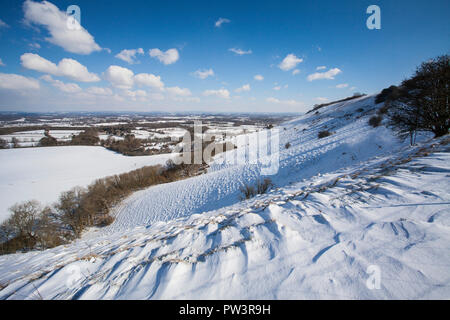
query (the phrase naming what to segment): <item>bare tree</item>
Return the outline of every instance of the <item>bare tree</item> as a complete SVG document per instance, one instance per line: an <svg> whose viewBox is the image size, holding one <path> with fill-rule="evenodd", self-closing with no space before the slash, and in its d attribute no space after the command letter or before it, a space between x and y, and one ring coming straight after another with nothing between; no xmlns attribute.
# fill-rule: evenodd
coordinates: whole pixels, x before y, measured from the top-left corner
<svg viewBox="0 0 450 320"><path fill-rule="evenodd" d="M389 114L390 120L389 125L396 130L401 137L410 136L412 145L415 140L415 136L417 132L432 132L437 137L447 134L450 127L450 114L449 103L450 61L449 55L444 55L423 63L417 70L414 76L410 79L404 80L400 88L401 92L400 96L395 100L390 103Z"/></svg>

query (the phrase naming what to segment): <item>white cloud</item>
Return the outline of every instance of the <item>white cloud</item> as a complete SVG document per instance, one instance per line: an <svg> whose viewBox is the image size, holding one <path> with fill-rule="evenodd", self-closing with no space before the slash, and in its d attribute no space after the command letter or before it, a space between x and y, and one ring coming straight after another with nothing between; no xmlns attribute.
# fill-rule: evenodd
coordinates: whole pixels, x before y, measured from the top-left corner
<svg viewBox="0 0 450 320"><path fill-rule="evenodd" d="M205 79L210 76L214 76L214 71L211 69L205 69L203 70L198 70L193 73L194 75L195 76L201 79Z"/></svg>
<svg viewBox="0 0 450 320"><path fill-rule="evenodd" d="M191 96L191 91L187 88L181 88L177 86L175 87L170 87L166 88L166 92L170 95L173 96L177 96L186 97Z"/></svg>
<svg viewBox="0 0 450 320"><path fill-rule="evenodd" d="M281 86L276 86L272 89L278 91L281 89Z"/></svg>
<svg viewBox="0 0 450 320"><path fill-rule="evenodd" d="M0 57L0 66L5 66L5 65Z"/></svg>
<svg viewBox="0 0 450 320"><path fill-rule="evenodd" d="M349 85L346 83L342 83L344 84L340 84L336 85L336 88L341 88L339 89L343 88L347 88Z"/></svg>
<svg viewBox="0 0 450 320"><path fill-rule="evenodd" d="M179 54L177 49L170 49L165 52L164 52L157 48L156 48L149 50L149 55L154 58L158 59L162 64L169 65L175 63L179 58Z"/></svg>
<svg viewBox="0 0 450 320"><path fill-rule="evenodd" d="M9 25L4 22L4 21L0 19L0 28L9 28Z"/></svg>
<svg viewBox="0 0 450 320"><path fill-rule="evenodd" d="M113 93L111 89L110 88L98 87L92 86L94 87L90 87L85 91L91 94L97 95L108 96L112 95Z"/></svg>
<svg viewBox="0 0 450 320"><path fill-rule="evenodd" d="M321 102L326 102L330 99L323 97L318 97L314 99L318 101Z"/></svg>
<svg viewBox="0 0 450 320"><path fill-rule="evenodd" d="M221 89L217 90L207 90L203 92L203 95L206 96L216 96L221 98L228 99L230 96L230 94L228 90L224 89Z"/></svg>
<svg viewBox="0 0 450 320"><path fill-rule="evenodd" d="M252 54L252 50L245 51L241 49L235 48L231 48L228 50L238 55L243 55Z"/></svg>
<svg viewBox="0 0 450 320"><path fill-rule="evenodd" d="M293 70L292 74L295 75L296 75L300 73L300 70L298 69L294 69L296 70Z"/></svg>
<svg viewBox="0 0 450 320"><path fill-rule="evenodd" d="M163 90L162 89L164 88L164 84L161 80L161 78L162 77L153 75L153 74L142 73L135 76L134 75L134 80L136 84L142 86L146 86L155 88Z"/></svg>
<svg viewBox="0 0 450 320"><path fill-rule="evenodd" d="M164 100L164 95L163 95L160 93L150 93L149 96L151 100L155 100L159 101Z"/></svg>
<svg viewBox="0 0 450 320"><path fill-rule="evenodd" d="M29 43L29 47L33 49L40 49L41 47L41 45L39 43L35 42L31 43Z"/></svg>
<svg viewBox="0 0 450 320"><path fill-rule="evenodd" d="M310 81L325 79L329 80L333 80L336 75L342 72L341 70L337 68L333 68L325 72L318 72L308 75L307 80Z"/></svg>
<svg viewBox="0 0 450 320"><path fill-rule="evenodd" d="M52 84L53 86L66 93L77 93L82 91L81 87L78 86L78 84L72 83L65 83L59 80L57 80L53 79L50 75L45 75L40 78Z"/></svg>
<svg viewBox="0 0 450 320"><path fill-rule="evenodd" d="M10 74L0 73L0 89L20 90L33 89L39 89L40 85L39 81L33 78L30 78L15 74Z"/></svg>
<svg viewBox="0 0 450 320"><path fill-rule="evenodd" d="M84 82L96 82L101 80L95 73L90 73L86 67L75 60L71 59L62 59L57 65L54 63L36 54L30 53L26 53L21 56L21 60L22 66L28 69L38 71L44 73L50 74L56 76L62 76L70 78L77 81Z"/></svg>
<svg viewBox="0 0 450 320"><path fill-rule="evenodd" d="M221 27L222 24L226 23L230 23L231 21L229 19L225 18L219 18L215 23L215 27Z"/></svg>
<svg viewBox="0 0 450 320"><path fill-rule="evenodd" d="M303 62L303 59L299 58L293 54L288 54L279 65L279 68L284 71L288 71L295 68L299 63Z"/></svg>
<svg viewBox="0 0 450 320"><path fill-rule="evenodd" d="M127 90L124 92L126 96L130 97L133 101L136 101L138 99L141 101L145 100L145 97L147 97L147 92L146 92L143 90L137 90L135 91Z"/></svg>
<svg viewBox="0 0 450 320"><path fill-rule="evenodd" d="M318 71L321 70L325 70L326 68L326 66L319 66L315 69Z"/></svg>
<svg viewBox="0 0 450 320"><path fill-rule="evenodd" d="M142 73L135 75L133 71L129 69L120 66L112 65L103 73L105 80L109 81L114 87L121 89L131 89L135 85L141 86L145 86L162 90L164 89L164 84L161 79L161 77L152 74Z"/></svg>
<svg viewBox="0 0 450 320"><path fill-rule="evenodd" d="M249 91L251 90L250 84L246 84L241 87L236 89L235 92L240 93L240 92Z"/></svg>
<svg viewBox="0 0 450 320"><path fill-rule="evenodd" d="M118 53L115 57L129 63L130 64L134 64L138 62L135 59L137 54L143 55L144 54L144 50L141 48L137 48L139 49L126 49L122 50L119 54Z"/></svg>
<svg viewBox="0 0 450 320"><path fill-rule="evenodd" d="M255 80L259 81L263 81L264 79L264 77L263 76L258 74L259 75L255 75L254 78Z"/></svg>
<svg viewBox="0 0 450 320"><path fill-rule="evenodd" d="M47 1L39 2L35 2L30 0L26 0L23 6L26 23L39 25L45 27L51 36L44 39L53 44L61 47L68 52L80 54L89 54L95 51L100 51L101 47L96 43L94 37L85 29L81 26L75 30L67 28L67 16L65 12L61 11L53 4Z"/></svg>
<svg viewBox="0 0 450 320"><path fill-rule="evenodd" d="M276 98L272 97L270 97L266 99L266 102L274 104L282 105L295 106L303 106L304 104L304 103L299 101L293 100L280 100Z"/></svg>
<svg viewBox="0 0 450 320"><path fill-rule="evenodd" d="M115 87L122 89L130 89L134 84L134 75L133 71L129 70L129 69L114 65L112 65L106 70L104 74L104 78L108 81Z"/></svg>

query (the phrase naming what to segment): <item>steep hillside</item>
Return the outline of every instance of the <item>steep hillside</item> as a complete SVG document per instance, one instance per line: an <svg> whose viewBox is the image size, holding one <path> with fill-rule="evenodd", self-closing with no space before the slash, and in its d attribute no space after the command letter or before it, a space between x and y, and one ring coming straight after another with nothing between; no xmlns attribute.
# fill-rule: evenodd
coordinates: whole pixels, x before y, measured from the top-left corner
<svg viewBox="0 0 450 320"><path fill-rule="evenodd" d="M282 187L315 176L360 163L375 156L392 154L398 148L404 145L399 143L390 130L382 126L374 128L368 125L368 120L380 106L375 105L373 95L320 108L319 114L308 114L287 123L280 127L279 150L279 169L276 175L270 176L276 187ZM116 220L114 224L102 230L102 234L121 231L138 226L148 225L158 221L168 221L172 219L213 210L238 203L240 199L240 187L247 183L252 185L260 176L261 164L230 164L226 161L222 164L218 163L222 157L236 159L236 150L218 157L217 162L212 164L208 174L199 176L191 179L152 187L136 193L127 199L115 212ZM334 134L326 138L318 139L318 132L328 130ZM258 135L264 148L266 132L251 135ZM291 146L286 149L287 142Z"/></svg>

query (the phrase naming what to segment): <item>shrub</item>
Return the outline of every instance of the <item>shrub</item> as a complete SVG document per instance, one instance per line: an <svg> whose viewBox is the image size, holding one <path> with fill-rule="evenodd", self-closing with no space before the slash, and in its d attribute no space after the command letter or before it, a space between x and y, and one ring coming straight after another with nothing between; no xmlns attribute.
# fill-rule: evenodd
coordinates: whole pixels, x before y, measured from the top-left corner
<svg viewBox="0 0 450 320"><path fill-rule="evenodd" d="M256 186L254 186L247 184L240 188L241 195L240 198L242 200L250 199L258 194L263 194L265 193L273 187L273 183L272 182L268 177L261 182L259 179L256 182Z"/></svg>
<svg viewBox="0 0 450 320"><path fill-rule="evenodd" d="M380 125L383 118L382 116L376 115L374 116L373 116L369 119L368 124L375 128L376 127L378 127Z"/></svg>
<svg viewBox="0 0 450 320"><path fill-rule="evenodd" d="M285 145L285 148L288 149L289 149L291 145L288 141Z"/></svg>
<svg viewBox="0 0 450 320"><path fill-rule="evenodd" d="M319 139L327 137L331 135L333 133L331 133L327 130L323 130L325 131L321 131L318 133L318 137Z"/></svg>
<svg viewBox="0 0 450 320"><path fill-rule="evenodd" d="M15 137L13 137L11 141L11 142L13 146L13 148L18 148L20 147L20 143L18 139Z"/></svg>
<svg viewBox="0 0 450 320"><path fill-rule="evenodd" d="M89 128L82 132L77 135L74 135L71 140L70 144L73 145L85 145L90 146L99 144L100 140L98 136L98 132L93 128Z"/></svg>
<svg viewBox="0 0 450 320"><path fill-rule="evenodd" d="M5 140L0 138L0 149L7 149L8 147L8 142Z"/></svg>
<svg viewBox="0 0 450 320"><path fill-rule="evenodd" d="M57 139L51 136L46 136L39 140L39 145L44 147L49 146L55 146L59 143L57 143Z"/></svg>
<svg viewBox="0 0 450 320"><path fill-rule="evenodd" d="M384 102L392 101L396 99L401 95L401 91L400 88L394 85L393 85L388 88L383 89L376 97L375 99L375 103L378 104Z"/></svg>

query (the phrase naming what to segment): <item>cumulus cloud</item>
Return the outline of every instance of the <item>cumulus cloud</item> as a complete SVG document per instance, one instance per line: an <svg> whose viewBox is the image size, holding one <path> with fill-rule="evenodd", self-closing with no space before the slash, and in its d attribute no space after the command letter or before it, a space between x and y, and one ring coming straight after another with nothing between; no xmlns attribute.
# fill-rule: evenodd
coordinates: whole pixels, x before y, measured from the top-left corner
<svg viewBox="0 0 450 320"><path fill-rule="evenodd" d="M94 95L109 96L111 96L113 93L111 89L109 88L100 87L92 86L94 87L90 87L85 91L87 92Z"/></svg>
<svg viewBox="0 0 450 320"><path fill-rule="evenodd" d="M0 28L9 28L9 25L4 22L4 21L0 19Z"/></svg>
<svg viewBox="0 0 450 320"><path fill-rule="evenodd" d="M121 89L131 89L135 84L139 86L145 86L154 88L162 90L164 89L164 84L161 80L161 77L152 74L142 73L135 75L133 71L129 69L120 66L112 65L103 73L105 80L109 81L114 87Z"/></svg>
<svg viewBox="0 0 450 320"><path fill-rule="evenodd" d="M240 93L240 92L249 91L251 90L251 88L249 84L246 84L241 87L236 89L235 92Z"/></svg>
<svg viewBox="0 0 450 320"><path fill-rule="evenodd" d="M147 96L147 92L146 92L143 90L137 90L135 91L127 90L124 92L126 96L130 97L133 101L135 101L139 99L140 101L144 101Z"/></svg>
<svg viewBox="0 0 450 320"><path fill-rule="evenodd" d="M0 89L19 90L35 89L39 89L40 85L39 81L33 78L25 77L20 75L14 74L10 74L0 73Z"/></svg>
<svg viewBox="0 0 450 320"><path fill-rule="evenodd" d="M225 18L219 18L215 23L215 27L221 27L222 24L226 23L230 23L231 21L229 19Z"/></svg>
<svg viewBox="0 0 450 320"><path fill-rule="evenodd" d="M281 89L281 86L276 86L272 89L278 91Z"/></svg>
<svg viewBox="0 0 450 320"><path fill-rule="evenodd" d="M144 54L144 50L141 48L137 48L139 49L126 49L122 50L119 54L118 53L115 57L129 63L130 64L134 64L138 62L134 59L136 59L136 55L141 54L139 55L143 55Z"/></svg>
<svg viewBox="0 0 450 320"><path fill-rule="evenodd" d="M296 75L300 73L300 70L298 69L294 69L296 70L293 70L292 74L295 75Z"/></svg>
<svg viewBox="0 0 450 320"><path fill-rule="evenodd" d="M326 68L326 66L319 66L315 69L318 71L321 70L325 70Z"/></svg>
<svg viewBox="0 0 450 320"><path fill-rule="evenodd" d="M317 101L322 102L327 102L328 100L328 98L322 97L319 97L315 98Z"/></svg>
<svg viewBox="0 0 450 320"><path fill-rule="evenodd" d="M192 93L191 92L188 88L181 88L177 86L175 87L170 87L166 88L166 91L169 95L174 96L186 97L191 96Z"/></svg>
<svg viewBox="0 0 450 320"><path fill-rule="evenodd" d="M346 83L342 83L344 84L340 84L336 85L336 88L341 88L339 89L346 88L349 86L347 83Z"/></svg>
<svg viewBox="0 0 450 320"><path fill-rule="evenodd" d="M205 90L203 93L204 96L216 96L221 98L228 99L230 96L230 94L228 90L221 88L223 89L215 90Z"/></svg>
<svg viewBox="0 0 450 320"><path fill-rule="evenodd" d="M100 51L101 47L96 43L94 38L86 29L81 26L76 29L69 29L67 26L67 16L65 12L61 11L53 4L47 1L39 2L35 2L30 0L26 0L23 6L26 23L38 25L46 28L50 36L44 39L53 44L61 47L68 52L80 54L89 54L96 51Z"/></svg>
<svg viewBox="0 0 450 320"><path fill-rule="evenodd" d="M168 50L164 52L157 48L156 48L149 50L149 55L152 57L157 59L162 63L166 65L169 65L174 63L179 59L179 55L178 50L173 48Z"/></svg>
<svg viewBox="0 0 450 320"><path fill-rule="evenodd" d="M254 78L255 80L259 81L263 81L264 79L264 77L263 76L258 74L259 75L255 75Z"/></svg>
<svg viewBox="0 0 450 320"><path fill-rule="evenodd" d="M133 87L134 83L134 72L126 68L114 65L111 65L104 73L104 78L108 81L115 87L122 89L129 89Z"/></svg>
<svg viewBox="0 0 450 320"><path fill-rule="evenodd" d="M325 79L329 80L333 80L336 75L342 72L341 70L337 68L333 68L325 72L318 72L308 75L307 80L310 81Z"/></svg>
<svg viewBox="0 0 450 320"><path fill-rule="evenodd" d="M161 91L164 87L164 83L161 80L161 76L152 75L154 74L140 73L142 74L137 74L134 78L135 83L140 86L146 86L154 88L161 89Z"/></svg>
<svg viewBox="0 0 450 320"><path fill-rule="evenodd" d="M61 91L67 93L77 93L82 91L81 87L78 86L78 84L72 83L65 83L59 80L57 80L53 79L50 75L45 75L40 78L50 83Z"/></svg>
<svg viewBox="0 0 450 320"><path fill-rule="evenodd" d="M195 76L201 79L205 79L210 76L214 76L214 71L211 69L205 69L203 70L198 70L193 73L194 75Z"/></svg>
<svg viewBox="0 0 450 320"><path fill-rule="evenodd" d="M303 59L299 58L293 54L288 54L279 65L279 68L284 71L288 71L295 68L299 63L303 62Z"/></svg>
<svg viewBox="0 0 450 320"><path fill-rule="evenodd" d="M274 104L292 106L303 106L304 104L304 103L299 101L293 100L280 100L276 98L272 97L270 97L266 99L266 102Z"/></svg>
<svg viewBox="0 0 450 320"><path fill-rule="evenodd" d="M70 78L77 81L84 82L96 82L101 80L95 73L90 73L86 67L75 60L71 59L62 59L57 65L54 63L36 54L30 53L26 53L21 56L21 60L22 66L28 69L57 76L62 76Z"/></svg>
<svg viewBox="0 0 450 320"><path fill-rule="evenodd" d="M241 49L235 48L231 48L228 50L238 55L243 55L252 54L252 50L245 51Z"/></svg>

